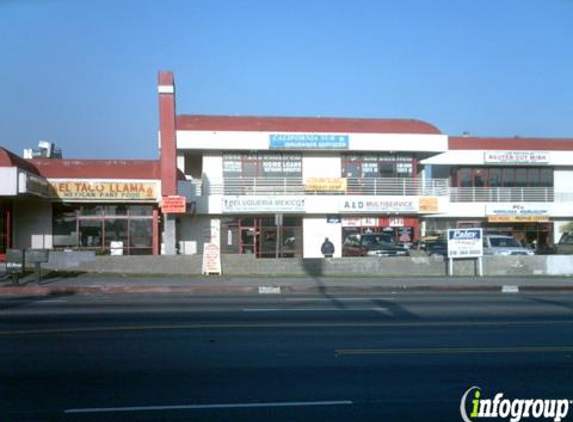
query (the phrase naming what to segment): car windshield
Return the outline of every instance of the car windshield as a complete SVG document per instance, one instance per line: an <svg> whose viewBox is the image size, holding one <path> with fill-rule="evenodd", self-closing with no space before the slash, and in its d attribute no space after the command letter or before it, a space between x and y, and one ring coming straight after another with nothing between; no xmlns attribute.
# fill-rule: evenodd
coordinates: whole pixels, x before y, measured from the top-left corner
<svg viewBox="0 0 573 422"><path fill-rule="evenodd" d="M573 235L563 235L559 243L564 244L573 244Z"/></svg>
<svg viewBox="0 0 573 422"><path fill-rule="evenodd" d="M389 235L379 234L366 234L368 235L363 235L362 240L362 244L368 246L383 244L385 245L393 243L390 236Z"/></svg>
<svg viewBox="0 0 573 422"><path fill-rule="evenodd" d="M494 247L523 247L517 241L517 240L511 237L501 237L499 238L490 238L490 242L493 248Z"/></svg>

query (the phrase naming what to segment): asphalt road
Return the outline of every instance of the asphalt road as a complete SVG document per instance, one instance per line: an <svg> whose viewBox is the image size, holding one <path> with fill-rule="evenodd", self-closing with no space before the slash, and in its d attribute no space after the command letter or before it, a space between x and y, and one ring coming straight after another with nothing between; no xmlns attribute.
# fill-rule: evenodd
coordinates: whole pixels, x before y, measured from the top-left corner
<svg viewBox="0 0 573 422"><path fill-rule="evenodd" d="M484 399L502 391L507 398L573 399L573 298L570 294L434 293L409 293L367 296L362 293L358 296L245 296L103 295L0 299L0 421L308 421L460 421L460 402L464 392L473 386L480 386Z"/></svg>

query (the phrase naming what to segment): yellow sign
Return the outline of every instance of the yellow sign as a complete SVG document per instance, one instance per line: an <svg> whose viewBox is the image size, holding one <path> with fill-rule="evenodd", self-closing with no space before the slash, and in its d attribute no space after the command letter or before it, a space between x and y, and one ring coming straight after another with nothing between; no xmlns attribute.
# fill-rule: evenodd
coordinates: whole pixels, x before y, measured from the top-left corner
<svg viewBox="0 0 573 422"><path fill-rule="evenodd" d="M437 197L420 197L419 202L419 212L423 213L424 212L438 212L439 210L439 202Z"/></svg>
<svg viewBox="0 0 573 422"><path fill-rule="evenodd" d="M541 215L528 215L524 216L516 215L497 215L493 216L488 216L488 222L495 223L505 223L514 222L523 223L544 222L549 222L549 217Z"/></svg>
<svg viewBox="0 0 573 422"><path fill-rule="evenodd" d="M52 197L64 200L87 200L110 201L155 201L157 198L157 184L154 182L115 182L64 180L50 182L52 193Z"/></svg>
<svg viewBox="0 0 573 422"><path fill-rule="evenodd" d="M308 192L346 192L347 185L346 178L321 178L317 177L315 178L307 178L305 181L305 190Z"/></svg>

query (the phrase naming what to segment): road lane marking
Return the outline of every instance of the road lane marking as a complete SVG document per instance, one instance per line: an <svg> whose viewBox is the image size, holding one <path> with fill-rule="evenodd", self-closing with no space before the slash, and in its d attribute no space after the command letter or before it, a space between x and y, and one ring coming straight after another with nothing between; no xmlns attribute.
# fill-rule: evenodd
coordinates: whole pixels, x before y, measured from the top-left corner
<svg viewBox="0 0 573 422"><path fill-rule="evenodd" d="M300 308L296 309L286 308L288 309L280 308L244 308L242 312L327 312L354 311L368 311L383 312L388 310L382 307L366 307L364 308Z"/></svg>
<svg viewBox="0 0 573 422"><path fill-rule="evenodd" d="M573 346L515 346L511 347L456 347L434 348L413 348L391 349L336 349L336 355L343 356L385 355L425 355L462 354L477 354L481 353L492 354L536 353L548 353L573 352Z"/></svg>
<svg viewBox="0 0 573 422"><path fill-rule="evenodd" d="M98 326L86 327L54 328L11 330L0 330L0 336L9 336L39 334L66 334L81 333L147 331L177 330L232 329L287 329L310 328L415 328L466 327L500 327L554 325L573 325L573 320L549 320L547 321L526 321L474 322L360 322L310 323L306 322L294 323L226 323L222 324L212 323L181 324L167 325L139 325Z"/></svg>
<svg viewBox="0 0 573 422"><path fill-rule="evenodd" d="M379 300L390 301L394 301L397 299L393 297L389 298L369 297L371 298L363 297L344 298L338 297L328 298L284 298L288 302L337 302L356 301L371 302Z"/></svg>
<svg viewBox="0 0 573 422"><path fill-rule="evenodd" d="M233 403L211 404L172 405L170 406L152 406L130 407L98 408L88 408L70 409L64 410L64 414L96 413L131 412L159 411L182 410L228 409L255 408L288 407L330 406L351 405L354 403L349 400L340 400L338 401L324 401L302 402L285 402L251 403Z"/></svg>

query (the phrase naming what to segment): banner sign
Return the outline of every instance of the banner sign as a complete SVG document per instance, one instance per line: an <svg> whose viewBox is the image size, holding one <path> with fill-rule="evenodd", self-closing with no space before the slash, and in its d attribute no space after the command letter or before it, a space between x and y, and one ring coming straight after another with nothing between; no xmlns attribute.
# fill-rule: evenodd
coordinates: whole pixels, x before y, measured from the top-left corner
<svg viewBox="0 0 573 422"><path fill-rule="evenodd" d="M478 258L483 256L483 243L482 228L473 228L471 229L448 229L448 258Z"/></svg>
<svg viewBox="0 0 573 422"><path fill-rule="evenodd" d="M439 201L437 197L420 197L419 202L419 209L420 213L435 213L439 211Z"/></svg>
<svg viewBox="0 0 573 422"><path fill-rule="evenodd" d="M270 149L322 150L327 149L330 150L347 150L349 147L349 135L321 134L289 133L291 134L269 134L269 145Z"/></svg>
<svg viewBox="0 0 573 422"><path fill-rule="evenodd" d="M163 214L182 214L186 213L186 197L174 195L172 196L163 197L161 203L161 210Z"/></svg>
<svg viewBox="0 0 573 422"><path fill-rule="evenodd" d="M245 212L259 213L272 212L270 213L291 212L305 212L306 208L305 203L305 198L301 196L223 196L222 212L227 213Z"/></svg>
<svg viewBox="0 0 573 422"><path fill-rule="evenodd" d="M416 213L419 209L419 202L418 198L405 198L401 197L381 199L377 199L370 197L345 197L341 199L340 212L346 212L359 213L363 212L374 213L388 213L392 212L411 213Z"/></svg>
<svg viewBox="0 0 573 422"><path fill-rule="evenodd" d="M486 206L486 213L489 222L548 222L550 212L549 207L545 204L495 204Z"/></svg>
<svg viewBox="0 0 573 422"><path fill-rule="evenodd" d="M484 163L510 164L549 164L549 153L540 151L484 151Z"/></svg>
<svg viewBox="0 0 573 422"><path fill-rule="evenodd" d="M305 181L305 191L310 192L346 192L347 184L347 178L326 178L316 177L314 178L307 178Z"/></svg>
<svg viewBox="0 0 573 422"><path fill-rule="evenodd" d="M64 200L89 200L112 201L155 201L157 198L157 182L122 182L98 181L58 180L50 180L52 197Z"/></svg>

